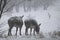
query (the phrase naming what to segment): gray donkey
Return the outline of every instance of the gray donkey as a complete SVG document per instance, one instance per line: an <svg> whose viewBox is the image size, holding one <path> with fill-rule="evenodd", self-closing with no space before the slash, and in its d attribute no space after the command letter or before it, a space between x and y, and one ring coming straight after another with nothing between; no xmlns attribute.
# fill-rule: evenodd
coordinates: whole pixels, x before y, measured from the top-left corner
<svg viewBox="0 0 60 40"><path fill-rule="evenodd" d="M29 19L25 20L24 22L26 27L25 31L25 35L28 35L28 30L30 27L30 34L31 36L32 28L35 29L33 31L33 35L35 35L35 31L38 35L39 33L39 29L40 31L39 25L40 27L41 23L38 25L36 20L32 19L27 20Z"/></svg>
<svg viewBox="0 0 60 40"><path fill-rule="evenodd" d="M21 31L23 24L23 20L21 19L25 16L23 15L24 16L16 17L18 16L12 17L8 20L9 29L8 34L8 36L13 35L11 33L11 29L14 27L16 27L16 34L14 35L17 35L18 28L20 28L19 32L20 30L20 34L21 36Z"/></svg>

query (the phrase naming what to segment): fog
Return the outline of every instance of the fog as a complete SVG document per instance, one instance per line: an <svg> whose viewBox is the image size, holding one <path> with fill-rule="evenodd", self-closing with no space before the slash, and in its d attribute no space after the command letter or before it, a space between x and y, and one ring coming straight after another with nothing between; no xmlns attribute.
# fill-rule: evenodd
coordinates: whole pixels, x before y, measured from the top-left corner
<svg viewBox="0 0 60 40"><path fill-rule="evenodd" d="M41 7L37 10L33 10L33 8L31 11L25 12L24 11L23 7L21 7L19 8L19 12L16 12L15 7L13 9L10 13L8 12L5 13L7 14L3 14L1 20L0 19L1 23L4 22L3 28L7 29L6 28L8 29L8 24L7 23L8 19L12 16L20 16L24 15L23 21L24 20L28 18L32 18L36 20L37 20L38 24L41 23L43 25L40 26L40 30L44 32L50 32L55 30L59 30L60 26L59 28L60 24L60 0L59 0L57 1L56 2L54 5L48 7L47 10L43 10L43 7ZM22 27L22 32L24 33L25 26ZM8 15L8 13L9 13L9 14ZM48 13L49 13L49 14L48 15ZM5 25L5 23L6 23L6 24Z"/></svg>

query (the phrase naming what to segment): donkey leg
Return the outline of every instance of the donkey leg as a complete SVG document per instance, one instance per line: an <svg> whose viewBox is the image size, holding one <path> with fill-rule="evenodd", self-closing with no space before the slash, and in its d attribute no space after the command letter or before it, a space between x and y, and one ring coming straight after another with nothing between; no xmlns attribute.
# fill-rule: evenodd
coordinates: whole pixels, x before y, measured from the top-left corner
<svg viewBox="0 0 60 40"><path fill-rule="evenodd" d="M25 31L25 35L28 35L28 28L26 28Z"/></svg>
<svg viewBox="0 0 60 40"><path fill-rule="evenodd" d="M17 35L18 27L16 27L16 34L14 35Z"/></svg>
<svg viewBox="0 0 60 40"><path fill-rule="evenodd" d="M8 36L12 35L11 32L12 27L10 27L8 32Z"/></svg>
<svg viewBox="0 0 60 40"><path fill-rule="evenodd" d="M22 27L20 27L20 31L19 29L20 33L19 34L21 35L21 31Z"/></svg>
<svg viewBox="0 0 60 40"><path fill-rule="evenodd" d="M30 34L31 36L32 29L31 27L30 30Z"/></svg>
<svg viewBox="0 0 60 40"><path fill-rule="evenodd" d="M33 31L33 35L35 35L35 28Z"/></svg>

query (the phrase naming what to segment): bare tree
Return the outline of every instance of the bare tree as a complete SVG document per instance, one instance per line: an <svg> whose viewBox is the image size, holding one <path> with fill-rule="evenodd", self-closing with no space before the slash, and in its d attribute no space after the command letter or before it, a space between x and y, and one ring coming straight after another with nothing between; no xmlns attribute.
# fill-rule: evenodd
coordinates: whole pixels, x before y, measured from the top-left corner
<svg viewBox="0 0 60 40"><path fill-rule="evenodd" d="M6 5L7 1L8 0L1 0L0 3L0 19L2 14L2 13Z"/></svg>
<svg viewBox="0 0 60 40"><path fill-rule="evenodd" d="M12 9L13 7L18 5L19 4L23 3L25 0L20 1L22 0L18 1L20 0L0 0L0 19L2 15L2 14ZM16 3L16 1L17 1L17 2Z"/></svg>
<svg viewBox="0 0 60 40"><path fill-rule="evenodd" d="M40 8L40 6L43 6L45 11L50 5L54 4L55 0L0 0L0 17L1 19L1 15L6 12L10 10L15 6L16 7L16 11L19 11L18 8L19 10L19 6L24 8L24 11L27 11L33 9L31 8L36 9Z"/></svg>
<svg viewBox="0 0 60 40"><path fill-rule="evenodd" d="M42 6L44 10L47 10L48 7L54 5L54 2L55 4L56 0L26 0L23 6L24 6L25 11L28 10L30 10L32 8L33 9L37 9L41 7Z"/></svg>

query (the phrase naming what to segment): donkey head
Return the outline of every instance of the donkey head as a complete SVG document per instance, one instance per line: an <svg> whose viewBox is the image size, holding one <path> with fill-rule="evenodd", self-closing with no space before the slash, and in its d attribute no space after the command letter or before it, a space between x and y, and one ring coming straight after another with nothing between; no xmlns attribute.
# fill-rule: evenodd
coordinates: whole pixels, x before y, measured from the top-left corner
<svg viewBox="0 0 60 40"><path fill-rule="evenodd" d="M41 22L38 26L37 24L36 30L37 34L39 34Z"/></svg>

